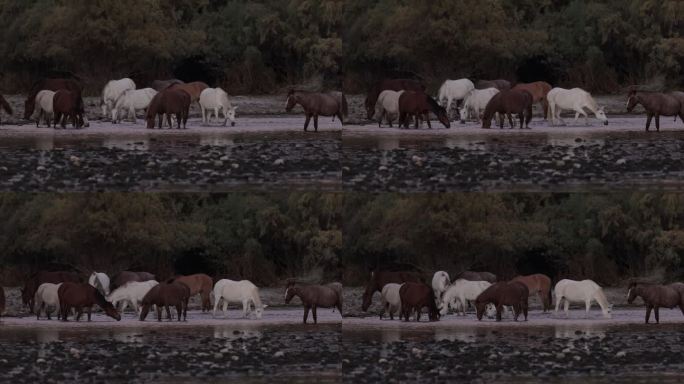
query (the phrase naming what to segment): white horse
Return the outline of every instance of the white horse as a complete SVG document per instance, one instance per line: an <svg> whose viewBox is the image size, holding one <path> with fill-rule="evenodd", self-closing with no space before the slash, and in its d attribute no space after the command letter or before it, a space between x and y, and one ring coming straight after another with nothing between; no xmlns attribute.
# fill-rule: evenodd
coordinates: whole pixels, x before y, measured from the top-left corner
<svg viewBox="0 0 684 384"><path fill-rule="evenodd" d="M475 87L472 81L468 79L460 79L458 80L446 80L440 88L438 98L439 103L446 108L448 115L451 111L452 104L455 100L457 109L459 107L459 102L465 98Z"/></svg>
<svg viewBox="0 0 684 384"><path fill-rule="evenodd" d="M224 300L222 309L225 318L227 315L227 308L229 303L242 303L243 309L243 316L248 318L252 303L254 306L255 314L257 319L262 319L263 310L268 306L263 305L259 295L259 289L254 284L247 280L239 281L234 281L226 279L222 279L216 283L213 290L214 304L213 316L215 317L218 306L222 298Z"/></svg>
<svg viewBox="0 0 684 384"><path fill-rule="evenodd" d="M151 88L143 88L145 89L133 90L126 90L117 100L115 106L112 111L112 121L118 123L122 120L122 115L121 110L127 110L128 112L127 116L132 119L135 125L137 122L136 112L142 110L146 110L149 106L153 98L157 95L157 91Z"/></svg>
<svg viewBox="0 0 684 384"><path fill-rule="evenodd" d="M570 89L554 88L547 95L548 104L551 117L551 124L555 126L556 120L560 120L563 125L567 125L561 117L562 110L575 110L575 123L577 123L580 115L584 115L585 124L589 126L588 119L588 115L585 108L592 112L596 117L600 121L605 125L608 125L608 120L603 107L599 107L591 94L579 88Z"/></svg>
<svg viewBox="0 0 684 384"><path fill-rule="evenodd" d="M208 125L212 112L218 122L219 118L219 112L223 112L224 121L223 125L226 126L229 119L231 122L231 126L235 126L237 122L235 122L237 106L232 106L229 100L228 95L222 88L206 88L200 95L199 103L202 110L202 114L203 124Z"/></svg>
<svg viewBox="0 0 684 384"><path fill-rule="evenodd" d="M108 112L114 108L117 101L123 93L129 90L135 90L136 88L134 81L128 78L117 80L112 80L107 83L103 90L101 103L102 109L102 114L105 119L108 115Z"/></svg>
<svg viewBox="0 0 684 384"><path fill-rule="evenodd" d="M382 308L380 315L380 319L382 319L386 311L388 311L392 319L395 313L399 315L401 314L401 300L399 291L403 284L389 283L384 286L381 292L381 296Z"/></svg>
<svg viewBox="0 0 684 384"><path fill-rule="evenodd" d="M49 128L53 117L53 101L55 92L47 90L42 90L36 95L34 112L31 118L36 120L37 126L39 128L41 117L45 117L44 118Z"/></svg>
<svg viewBox="0 0 684 384"><path fill-rule="evenodd" d="M586 315L588 318L591 305L593 300L597 302L601 308L605 318L611 318L612 305L608 303L607 299L601 287L592 280L575 281L573 280L565 279L558 282L554 289L556 297L556 302L555 313L557 313L561 302L565 300L564 310L567 318L569 315L569 306L570 302L584 302L586 307Z"/></svg>
<svg viewBox="0 0 684 384"><path fill-rule="evenodd" d="M447 289L451 283L450 278L448 273L444 271L438 271L433 275L432 282L432 286L434 293L435 299L438 306L439 306L441 302L441 298L443 294Z"/></svg>
<svg viewBox="0 0 684 384"><path fill-rule="evenodd" d="M440 313L444 315L448 312L449 308L454 308L458 314L459 306L464 317L468 301L473 301L485 290L492 284L486 281L470 281L463 279L458 279L448 287L442 298Z"/></svg>
<svg viewBox="0 0 684 384"><path fill-rule="evenodd" d="M159 284L156 280L150 280L149 281L139 282L129 282L113 291L112 293L107 296L107 301L111 302L115 307L122 301L122 306L119 313L124 313L126 307L130 304L134 309L137 314L142 310L141 305L143 299L148 292L155 286Z"/></svg>
<svg viewBox="0 0 684 384"><path fill-rule="evenodd" d="M105 296L109 295L109 277L106 273L98 272L93 272L88 279L88 284L92 285L93 287L97 288L98 291Z"/></svg>
<svg viewBox="0 0 684 384"><path fill-rule="evenodd" d="M465 98L463 106L460 110L460 117L461 123L465 123L471 116L472 118L471 112L475 115L477 122L481 122L481 115L484 111L487 105L495 95L501 92L495 88L489 88L481 90L473 89Z"/></svg>
<svg viewBox="0 0 684 384"><path fill-rule="evenodd" d="M36 309L37 319L40 319L40 314L44 308L46 315L49 320L52 312L51 307L57 310L59 315L60 305L58 291L61 284L43 283L37 288L34 298L34 303Z"/></svg>
<svg viewBox="0 0 684 384"><path fill-rule="evenodd" d="M381 92L379 96L376 104L374 117L378 120L380 128L384 117L387 121L390 127L392 127L392 123L395 119L398 120L399 116L399 98L405 91L398 91L386 90Z"/></svg>

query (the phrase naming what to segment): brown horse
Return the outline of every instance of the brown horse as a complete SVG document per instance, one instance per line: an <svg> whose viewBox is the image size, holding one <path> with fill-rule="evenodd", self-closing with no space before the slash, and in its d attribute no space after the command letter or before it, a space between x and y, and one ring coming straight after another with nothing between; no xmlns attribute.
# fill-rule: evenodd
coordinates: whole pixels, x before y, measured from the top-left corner
<svg viewBox="0 0 684 384"><path fill-rule="evenodd" d="M504 120L503 115L507 116L512 129L514 126L512 114L516 114L520 120L520 129L529 128L529 124L532 118L532 113L533 97L528 91L511 90L509 91L503 91L494 96L487 105L483 117L483 128L487 129L491 128L491 121L496 113L501 114L500 127L502 130L504 125Z"/></svg>
<svg viewBox="0 0 684 384"><path fill-rule="evenodd" d="M4 313L5 309L6 298L5 300L5 294L4 290L2 286L0 286L0 316L1 318Z"/></svg>
<svg viewBox="0 0 684 384"><path fill-rule="evenodd" d="M501 79L495 80L481 80L476 83L476 89L482 90L483 89L495 88L501 91L511 90L512 86L510 81Z"/></svg>
<svg viewBox="0 0 684 384"><path fill-rule="evenodd" d="M372 302L372 298L375 292L381 292L384 286L389 283L394 283L401 284L407 282L424 282L424 281L419 273L410 271L380 271L376 270L371 272L369 281L367 282L363 296L362 309L363 311L367 311Z"/></svg>
<svg viewBox="0 0 684 384"><path fill-rule="evenodd" d="M172 320L171 316L170 307L174 306L176 309L179 323L184 320L187 321L187 310L189 299L191 295L190 288L186 285L180 282L174 282L172 283L161 283L153 287L145 296L142 301L142 310L140 316L140 321L145 321L151 306L154 305L157 307L157 313L158 321L162 322L162 308L163 306L166 310L168 320Z"/></svg>
<svg viewBox="0 0 684 384"><path fill-rule="evenodd" d="M299 297L303 304L304 308L304 312L303 323L306 325L310 309L311 310L315 324L317 324L317 307L328 308L337 308L342 316L342 305L343 301L342 294L342 285L339 283L332 283L324 285L319 285L299 283L293 281L289 281L285 293L285 303L288 305L294 296Z"/></svg>
<svg viewBox="0 0 684 384"><path fill-rule="evenodd" d="M67 121L70 121L73 127L77 129L83 127L84 124L83 115L79 108L79 101L80 95L74 92L66 90L60 90L55 93L53 101L54 125L56 130L58 122L62 129L66 129Z"/></svg>
<svg viewBox="0 0 684 384"><path fill-rule="evenodd" d="M210 86L203 82L193 82L191 83L176 83L169 86L168 89L182 90L188 93L191 97L191 102L199 102L201 93Z"/></svg>
<svg viewBox="0 0 684 384"><path fill-rule="evenodd" d="M67 271L57 271L53 272L45 271L40 271L26 281L24 286L21 290L22 301L25 306L27 306L31 313L33 313L34 300L35 294L39 286L44 283L50 283L57 284L67 282L80 283L82 280L78 273Z"/></svg>
<svg viewBox="0 0 684 384"><path fill-rule="evenodd" d="M548 117L549 106L547 98L548 93L552 90L552 86L549 83L541 81L530 83L519 83L515 85L512 89L514 90L525 91L529 92L533 98L533 103L539 102L542 107L545 121Z"/></svg>
<svg viewBox="0 0 684 384"><path fill-rule="evenodd" d="M477 313L478 320L482 320L487 304L494 304L497 312L496 317L496 321L501 321L503 306L512 306L514 311L514 320L517 321L520 314L524 315L525 321L527 321L528 311L528 303L529 291L526 285L520 282L500 282L492 285L480 294L475 301L475 305Z"/></svg>
<svg viewBox="0 0 684 384"><path fill-rule="evenodd" d="M79 82L73 79L63 79L59 78L57 79L44 79L34 83L25 102L25 110L24 119L29 120L33 114L35 107L35 100L38 93L43 90L47 90L56 92L60 90L67 90L73 92L77 97L77 112L83 115L85 114L85 110L82 95L82 87Z"/></svg>
<svg viewBox="0 0 684 384"><path fill-rule="evenodd" d="M13 113L13 111L10 105L5 98L1 95L0 96L0 106L7 114L12 115ZM0 126L1 124L1 118L0 120Z"/></svg>
<svg viewBox="0 0 684 384"><path fill-rule="evenodd" d="M416 315L416 321L420 321L421 312L423 308L428 307L429 321L438 321L440 316L439 311L437 307L433 289L428 285L424 283L407 282L402 285L399 291L401 302L401 318L408 322L411 314L415 311Z"/></svg>
<svg viewBox="0 0 684 384"><path fill-rule="evenodd" d="M148 108L146 116L147 124L148 129L155 129L155 117L158 116L159 124L159 128L163 129L163 118L166 114L168 123L170 129L173 129L171 116L175 114L178 124L178 129L186 129L190 106L192 101L190 94L182 90L169 88L158 93L152 100Z"/></svg>
<svg viewBox="0 0 684 384"><path fill-rule="evenodd" d="M458 279L462 279L470 281L486 281L493 284L497 282L497 276L492 273L488 272L484 272L464 271L459 274L453 275L455 276L453 280L454 281Z"/></svg>
<svg viewBox="0 0 684 384"><path fill-rule="evenodd" d="M160 92L168 88L173 85L180 84L184 84L186 83L178 79L170 79L168 80L156 80L151 83L150 87L157 91L158 92Z"/></svg>
<svg viewBox="0 0 684 384"><path fill-rule="evenodd" d="M684 302L683 298L684 292L684 288L677 283L670 285L662 285L633 282L629 284L628 299L628 303L632 304L636 297L641 297L646 305L645 323L648 324L649 322L651 310L655 311L654 312L656 323L659 323L659 307L671 309L678 306L684 315Z"/></svg>
<svg viewBox="0 0 684 384"><path fill-rule="evenodd" d="M408 91L425 92L426 89L424 85L418 81L409 79L386 79L374 85L368 93L364 103L367 113L367 117L369 120L373 118L377 101L380 94L386 90L397 91Z"/></svg>
<svg viewBox="0 0 684 384"><path fill-rule="evenodd" d="M656 128L659 133L660 126L660 116L675 116L679 116L684 122L684 105L675 95L656 92L649 92L633 89L629 92L628 99L627 111L632 112L636 105L641 104L645 109L647 114L646 131L649 131L652 119L655 117Z"/></svg>
<svg viewBox="0 0 684 384"><path fill-rule="evenodd" d="M167 283L179 282L187 285L190 289L190 293L191 297L200 294L202 302L202 312L211 310L211 303L210 296L213 289L213 281L211 277L205 274L193 274L195 275L181 276L177 276L168 280Z"/></svg>
<svg viewBox="0 0 684 384"><path fill-rule="evenodd" d="M142 272L122 271L113 277L110 284L110 290L113 291L118 288L130 282L143 282L157 279L156 278L155 275L147 272Z"/></svg>
<svg viewBox="0 0 684 384"><path fill-rule="evenodd" d="M306 133L312 117L313 117L315 132L318 132L318 117L323 116L330 117L330 116L339 118L340 122L344 125L348 107L345 94L327 93L320 93L291 90L288 94L286 108L286 112L290 113L297 104L301 105L304 110L306 118L304 129Z"/></svg>
<svg viewBox="0 0 684 384"><path fill-rule="evenodd" d="M551 292L551 286L552 282L550 278L543 274L531 274L533 275L522 276L518 276L511 280L520 282L526 285L528 288L530 295L537 294L542 302L543 304L543 312L550 311L552 299Z"/></svg>
<svg viewBox="0 0 684 384"><path fill-rule="evenodd" d="M94 287L86 283L79 283L65 282L59 287L58 292L60 307L60 313L62 321L68 321L68 315L72 308L77 310L76 321L79 321L85 307L88 321L91 321L92 306L97 305L104 311L106 315L120 321L122 317L110 302L106 301L105 297Z"/></svg>
<svg viewBox="0 0 684 384"><path fill-rule="evenodd" d="M420 120L425 119L429 128L431 129L430 112L434 113L438 119L447 129L450 128L450 123L446 109L438 104L437 101L423 92L404 91L399 98L399 125L408 128L409 124L409 117L415 117L415 128L418 129L420 124Z"/></svg>

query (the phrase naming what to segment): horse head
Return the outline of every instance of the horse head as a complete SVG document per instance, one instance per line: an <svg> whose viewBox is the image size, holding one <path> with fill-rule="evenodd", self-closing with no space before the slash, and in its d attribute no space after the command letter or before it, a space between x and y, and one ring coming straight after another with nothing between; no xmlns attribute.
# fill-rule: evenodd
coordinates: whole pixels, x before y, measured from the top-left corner
<svg viewBox="0 0 684 384"><path fill-rule="evenodd" d="M238 107L239 106L234 106L227 109L227 117L231 122L231 126L233 126L233 128L236 124L236 120L235 122L236 116L236 111Z"/></svg>
<svg viewBox="0 0 684 384"><path fill-rule="evenodd" d="M595 114L597 119L603 122L603 124L607 126L609 124L608 120L604 107L600 107L596 112Z"/></svg>
<svg viewBox="0 0 684 384"><path fill-rule="evenodd" d="M298 101L297 100L297 96L296 91L292 90L290 90L287 97L286 112L291 112L292 110L296 105Z"/></svg>

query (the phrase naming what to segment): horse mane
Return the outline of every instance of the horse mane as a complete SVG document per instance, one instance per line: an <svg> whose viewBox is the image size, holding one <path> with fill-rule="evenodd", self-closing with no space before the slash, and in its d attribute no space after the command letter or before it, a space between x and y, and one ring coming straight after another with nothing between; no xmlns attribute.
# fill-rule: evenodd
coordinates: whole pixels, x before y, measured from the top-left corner
<svg viewBox="0 0 684 384"><path fill-rule="evenodd" d="M426 94L428 104L430 105L432 111L436 114L440 112L445 111L445 108L439 105L435 99L430 96Z"/></svg>
<svg viewBox="0 0 684 384"><path fill-rule="evenodd" d="M596 291L594 295L596 300L602 308L603 310L604 308L604 304L606 310L608 309L609 305L607 298L601 287L599 287Z"/></svg>
<svg viewBox="0 0 684 384"><path fill-rule="evenodd" d="M111 304L106 299L95 287L92 287L93 289L94 294L96 303L102 308L104 309L107 304Z"/></svg>

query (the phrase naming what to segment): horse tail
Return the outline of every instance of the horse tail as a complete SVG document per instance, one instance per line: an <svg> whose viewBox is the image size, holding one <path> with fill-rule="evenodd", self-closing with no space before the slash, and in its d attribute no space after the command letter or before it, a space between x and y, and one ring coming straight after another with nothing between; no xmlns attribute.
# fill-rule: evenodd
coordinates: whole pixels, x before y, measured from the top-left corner
<svg viewBox="0 0 684 384"><path fill-rule="evenodd" d="M5 111L7 113L10 115L14 114L13 113L13 111L10 105L4 97L0 96L0 105Z"/></svg>

